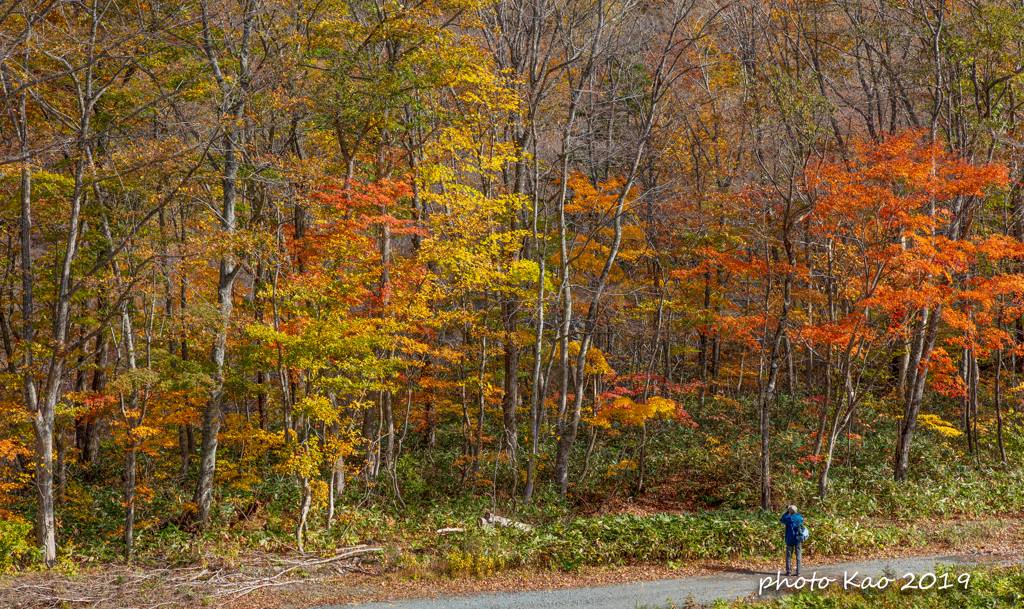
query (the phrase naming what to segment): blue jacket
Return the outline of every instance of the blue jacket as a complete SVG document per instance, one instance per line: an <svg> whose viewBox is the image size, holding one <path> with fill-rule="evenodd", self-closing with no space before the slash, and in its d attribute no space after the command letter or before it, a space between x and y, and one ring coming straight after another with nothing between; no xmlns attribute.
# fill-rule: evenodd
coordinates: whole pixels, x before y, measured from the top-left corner
<svg viewBox="0 0 1024 609"><path fill-rule="evenodd" d="M785 540L787 545L795 546L801 543L800 536L800 530L804 522L804 518L798 514L791 515L786 513L779 519L785 526Z"/></svg>

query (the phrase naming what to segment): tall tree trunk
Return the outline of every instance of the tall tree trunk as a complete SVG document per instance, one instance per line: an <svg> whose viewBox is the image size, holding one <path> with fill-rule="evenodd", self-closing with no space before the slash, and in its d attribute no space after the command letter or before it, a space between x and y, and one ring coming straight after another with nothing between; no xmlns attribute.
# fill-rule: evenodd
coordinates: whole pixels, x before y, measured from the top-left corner
<svg viewBox="0 0 1024 609"><path fill-rule="evenodd" d="M190 435L187 431L187 426L181 423L178 427L179 461L179 477L185 480L188 476L190 471L191 451L189 436Z"/></svg>
<svg viewBox="0 0 1024 609"><path fill-rule="evenodd" d="M221 179L222 195L221 230L229 241L236 232L236 206L241 134L240 121L245 112L249 82L249 54L253 24L255 19L255 5L251 2L245 1L241 26L242 34L237 60L239 68L237 87L223 74L213 40L213 31L208 12L209 8L207 0L201 2L203 46L207 60L217 82L221 98L220 113L229 120L229 125L222 138L224 150ZM224 400L224 368L233 306L232 297L234 281L241 267L237 265L231 253L222 256L219 263L217 298L217 327L210 358L213 369L213 386L203 414L202 439L200 449L199 473L194 499L197 506L200 525L205 528L208 523L211 504L222 409Z"/></svg>
<svg viewBox="0 0 1024 609"><path fill-rule="evenodd" d="M699 405L702 412L705 405L707 391L707 377L709 358L711 357L710 350L709 329L702 327L699 331L698 376L701 383L699 397ZM710 272L704 272L703 310L705 315L710 313L711 292L710 277ZM668 358L666 354L666 371L668 368ZM668 341L665 342L667 347Z"/></svg>
<svg viewBox="0 0 1024 609"><path fill-rule="evenodd" d="M78 158L75 163L74 184L68 221L68 236L56 284L56 298L52 330L51 354L44 384L45 390L42 401L36 395L36 384L31 367L31 356L27 354L24 372L24 398L31 413L37 448L36 463L36 483L40 496L37 521L37 538L43 550L43 561L48 566L54 566L56 559L56 543L55 539L53 449L56 408L63 394L64 371L71 302L73 265L78 252L79 223L84 194L85 138L89 131L89 115L82 118L79 136ZM27 345L34 339L31 246L31 177L27 169L22 170L21 228L22 250L24 336ZM84 109L91 114L92 93L91 84L86 87L87 103Z"/></svg>
<svg viewBox="0 0 1024 609"><path fill-rule="evenodd" d="M204 527L208 522L212 498L212 489L216 466L216 457L224 394L224 370L227 347L227 336L229 331L233 304L232 299L233 286L237 271L233 258L229 255L220 259L217 296L218 323L210 358L213 369L213 388L203 414L200 452L199 475L195 496L198 512L199 521ZM224 137L225 143L224 176L222 180L223 194L223 211L222 230L233 235L235 228L235 183L238 167L235 151L237 130Z"/></svg>
<svg viewBox="0 0 1024 609"><path fill-rule="evenodd" d="M296 529L296 538L299 554L304 553L304 533L311 504L311 485L308 477L303 476L299 476L300 497L300 505L298 521Z"/></svg>
<svg viewBox="0 0 1024 609"><path fill-rule="evenodd" d="M510 460L514 460L518 449L518 434L517 411L519 399L519 392L518 375L520 356L516 333L517 318L516 303L510 294L503 294L501 303L504 326L504 374L502 406L503 416L503 433L500 445L500 450L508 455Z"/></svg>
<svg viewBox="0 0 1024 609"><path fill-rule="evenodd" d="M135 506L134 502L136 483L136 448L133 440L129 438L129 445L126 450L124 469L124 490L126 511L124 528L125 550L125 560L130 562L133 556L134 540Z"/></svg>
<svg viewBox="0 0 1024 609"><path fill-rule="evenodd" d="M831 465L840 431L850 423L856 406L855 396L852 387L852 372L851 349L849 344L840 367L840 375L844 380L844 390L839 393L829 430L827 443L822 466L819 475L819 485L818 494L820 500L824 500L827 496L829 488L829 476ZM845 403L846 409L842 408Z"/></svg>
<svg viewBox="0 0 1024 609"><path fill-rule="evenodd" d="M546 263L545 256L538 254L540 259L538 276L537 309L537 324L533 348L534 354L530 401L530 450L528 459L526 481L524 485L523 498L527 503L531 500L535 486L537 453L539 446L541 411L544 407L544 384L542 380L543 350L543 337L545 314L544 304L545 294L545 269ZM534 201L534 215L533 228L535 235L537 231L537 211L538 203L536 195Z"/></svg>
<svg viewBox="0 0 1024 609"><path fill-rule="evenodd" d="M265 432L269 430L269 406L268 393L265 388L267 384L267 375L262 369L256 370L256 383L258 387L257 402L258 407L259 425L260 429Z"/></svg>
<svg viewBox="0 0 1024 609"><path fill-rule="evenodd" d="M91 420L90 412L85 411L74 420L74 433L75 447L78 453L78 463L85 465L91 462L91 456L88 452L88 448L91 438L90 436L96 431ZM88 372L84 365L85 356L79 358L74 390L77 393L85 392L88 378ZM80 401L77 406L84 406Z"/></svg>
<svg viewBox="0 0 1024 609"><path fill-rule="evenodd" d="M81 465L87 465L90 463L87 449L90 432L91 423L87 412L75 418L74 434L75 448L78 454L78 463ZM78 372L79 379L76 379L76 392L80 392L85 390L85 378L87 374L83 369Z"/></svg>
<svg viewBox="0 0 1024 609"><path fill-rule="evenodd" d="M979 441L977 425L979 404L978 396L979 376L979 371L976 354L973 348L970 351L968 372L969 376L968 390L970 414L973 427L970 437L974 442L973 453L976 464L980 465L980 454L978 442Z"/></svg>
<svg viewBox="0 0 1024 609"><path fill-rule="evenodd" d="M365 474L367 481L372 480L375 476L378 469L378 464L380 451L379 446L380 439L377 434L376 427L379 416L379 406L374 400L370 405L364 408L361 424L361 434L364 440L366 446L365 455Z"/></svg>
<svg viewBox="0 0 1024 609"><path fill-rule="evenodd" d="M768 361L768 378L762 389L759 402L759 429L761 437L760 481L761 491L761 507L765 510L771 510L770 437L770 409L775 396L779 373L782 361L782 347L791 306L793 275L792 268L786 274L783 285L783 295L782 308L775 331L771 340ZM787 251L792 249L787 243Z"/></svg>
<svg viewBox="0 0 1024 609"><path fill-rule="evenodd" d="M910 361L907 388L904 399L904 411L902 420L898 423L896 448L894 456L894 481L905 482L908 476L910 447L915 432L922 401L930 358L937 336L942 307L940 304L933 310L926 308L922 311L916 339Z"/></svg>
<svg viewBox="0 0 1024 609"><path fill-rule="evenodd" d="M796 376L794 359L793 354L793 345L787 334L784 339L784 346L786 354L787 368L787 383L788 393L791 398L795 397Z"/></svg>
<svg viewBox="0 0 1024 609"><path fill-rule="evenodd" d="M481 348L477 382L478 386L478 410L477 427L474 435L475 439L473 457L473 472L478 473L480 469L480 462L483 450L483 433L486 410L485 391L485 377L487 357L487 335L481 337Z"/></svg>
<svg viewBox="0 0 1024 609"><path fill-rule="evenodd" d="M94 362L95 368L93 374L91 388L94 395L102 396L106 390L108 376L107 369L107 362L109 351L109 338L104 331L97 338L97 350ZM91 420L88 427L88 434L85 440L86 458L87 462L94 463L99 460L100 446L99 421Z"/></svg>
<svg viewBox="0 0 1024 609"><path fill-rule="evenodd" d="M566 496L569 479L569 455L577 435L585 392L581 390L584 377L586 358L598 325L603 295L620 250L623 232L623 211L637 177L653 127L658 106L668 83L663 72L670 53L686 48L688 44L677 45L667 42L654 81L656 85L650 93L649 104L645 109L640 137L630 166L614 204L611 221L613 237L592 295L583 325L582 337L575 367L574 381L576 388L572 414L566 419L565 400L567 390L568 370L563 371L562 395L559 402L560 427L556 445L554 475L562 496ZM571 291L568 285L569 277L566 250L565 182L568 176L567 156L563 162L563 184L560 196L559 213L560 250L562 255L562 278L566 307L566 321L563 325L566 334L570 329L568 319L571 315ZM573 115L577 106L579 91L574 91L570 111ZM568 131L563 136L563 151L568 152ZM568 347L568 336L563 336L563 348ZM562 353L563 363L568 364L567 353Z"/></svg>
<svg viewBox="0 0 1024 609"><path fill-rule="evenodd" d="M57 471L57 480L55 490L55 505L62 505L65 497L67 478L67 451L68 447L67 434L66 430L62 428L55 428L55 441L57 449L56 467Z"/></svg>
<svg viewBox="0 0 1024 609"><path fill-rule="evenodd" d="M825 431L828 418L829 407L831 403L832 393L832 381L831 372L832 368L831 355L831 346L827 346L825 366L826 390L824 401L822 405L813 453L816 456L820 455L824 440L823 436Z"/></svg>
<svg viewBox="0 0 1024 609"><path fill-rule="evenodd" d="M437 414L433 387L426 387L424 394L424 421L423 444L428 450L434 448L436 441L436 422ZM422 374L422 377L428 377L432 372L434 365L433 361L428 358L427 364Z"/></svg>
<svg viewBox="0 0 1024 609"><path fill-rule="evenodd" d="M997 364L995 375L994 395L997 419L997 439L1001 463L1006 466L1007 462L1003 433L1002 399L1001 384L1002 350L998 349L996 354Z"/></svg>
<svg viewBox="0 0 1024 609"><path fill-rule="evenodd" d="M189 422L179 424L179 443L180 463L179 472L183 485L187 484L187 479L190 473L191 459L195 451L195 443L193 425ZM186 282L183 277L180 283L178 297L180 314L184 315L188 306ZM189 342L182 336L179 345L179 355L183 364L189 360ZM181 243L183 248L186 238L185 226L186 222L184 208L181 210ZM186 400L186 407L191 407L190 400Z"/></svg>
<svg viewBox="0 0 1024 609"><path fill-rule="evenodd" d="M393 408L393 396L392 391L388 390L381 393L381 403L383 419L383 424L385 428L384 434L386 439L383 457L383 465L386 470L390 470L394 466L395 454L395 428Z"/></svg>

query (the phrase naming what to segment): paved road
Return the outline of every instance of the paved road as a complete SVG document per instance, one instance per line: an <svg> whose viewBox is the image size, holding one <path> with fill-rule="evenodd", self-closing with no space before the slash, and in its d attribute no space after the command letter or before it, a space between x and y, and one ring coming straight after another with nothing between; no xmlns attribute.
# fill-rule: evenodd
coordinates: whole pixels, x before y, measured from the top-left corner
<svg viewBox="0 0 1024 609"><path fill-rule="evenodd" d="M770 587L774 592L776 573L752 571L737 571L731 573L600 587L517 593L501 593L431 600L414 600L370 603L354 605L362 609L551 609L557 608L632 609L641 605L666 606L670 599L682 605L689 597L700 603L710 603L719 598L731 600L757 594L759 587L766 578L774 580ZM872 577L875 583L886 574L901 577L908 572L920 575L933 571L936 563L950 564L972 562L968 556L932 556L916 558L868 561L831 565L817 568L805 566L803 574L806 578L816 577L818 587L826 576L837 581L827 584L833 587L843 587L846 580L860 585L865 577ZM342 609L336 605L317 609ZM946 583L956 584L955 580L949 578Z"/></svg>

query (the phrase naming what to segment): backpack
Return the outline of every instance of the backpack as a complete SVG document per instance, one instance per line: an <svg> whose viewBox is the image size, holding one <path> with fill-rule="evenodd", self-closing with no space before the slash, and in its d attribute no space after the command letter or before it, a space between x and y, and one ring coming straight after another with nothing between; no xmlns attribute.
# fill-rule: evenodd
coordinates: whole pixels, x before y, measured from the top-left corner
<svg viewBox="0 0 1024 609"><path fill-rule="evenodd" d="M801 526L799 533L798 538L801 543L805 542L809 539L810 533L806 526Z"/></svg>

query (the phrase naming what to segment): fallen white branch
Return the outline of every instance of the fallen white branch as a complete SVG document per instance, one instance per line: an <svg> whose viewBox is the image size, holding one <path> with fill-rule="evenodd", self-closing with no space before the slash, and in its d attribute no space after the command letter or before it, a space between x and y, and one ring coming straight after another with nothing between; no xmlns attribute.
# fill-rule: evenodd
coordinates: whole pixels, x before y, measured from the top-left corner
<svg viewBox="0 0 1024 609"><path fill-rule="evenodd" d="M522 531L533 531L533 526L524 523L516 521L486 512L484 517L478 519L478 525L482 528L497 526L508 528L515 528Z"/></svg>
<svg viewBox="0 0 1024 609"><path fill-rule="evenodd" d="M284 581L286 582L267 582L244 589L235 596L217 606L222 607L250 593L263 588L291 585L316 581L321 581L318 579L311 579L307 578L307 579ZM231 592L224 592L215 596L222 596Z"/></svg>

